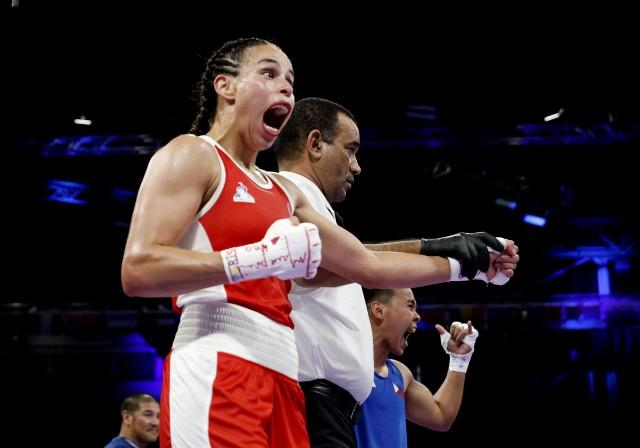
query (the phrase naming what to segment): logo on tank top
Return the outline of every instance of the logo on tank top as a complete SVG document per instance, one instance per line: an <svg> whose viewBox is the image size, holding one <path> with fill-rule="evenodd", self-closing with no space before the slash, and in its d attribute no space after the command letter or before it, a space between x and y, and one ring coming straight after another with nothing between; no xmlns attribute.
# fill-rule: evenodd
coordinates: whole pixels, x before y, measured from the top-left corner
<svg viewBox="0 0 640 448"><path fill-rule="evenodd" d="M404 391L394 383L391 384L393 384L394 392L397 395L404 398Z"/></svg>
<svg viewBox="0 0 640 448"><path fill-rule="evenodd" d="M238 182L238 186L236 187L236 191L233 197L233 202L251 203L255 203L254 197L248 192L248 188L241 182Z"/></svg>

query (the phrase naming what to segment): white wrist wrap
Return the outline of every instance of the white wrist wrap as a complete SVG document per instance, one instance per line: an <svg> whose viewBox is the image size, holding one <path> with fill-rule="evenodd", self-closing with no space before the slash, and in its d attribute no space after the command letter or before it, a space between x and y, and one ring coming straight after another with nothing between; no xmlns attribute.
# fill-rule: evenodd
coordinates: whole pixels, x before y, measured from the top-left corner
<svg viewBox="0 0 640 448"><path fill-rule="evenodd" d="M474 351L474 345L479 333L474 326L472 333L465 336L462 342L470 347L470 352L463 354L452 353L447 349L449 341L451 337L450 333L446 332L440 335L442 347L449 356L450 357L449 370L459 372L466 373L470 360ZM459 322L455 322L451 325L460 325L464 327L464 332L468 331L467 324L463 324Z"/></svg>
<svg viewBox="0 0 640 448"><path fill-rule="evenodd" d="M264 238L260 241L243 246L226 249L221 252L225 272L230 283L235 283L248 280L265 278L273 276L283 279L302 278L314 278L321 260L321 242L318 230L314 224L306 223L295 225L288 219L281 219L274 222L267 231Z"/></svg>
<svg viewBox="0 0 640 448"><path fill-rule="evenodd" d="M461 281L465 281L469 280L461 275L461 265L459 261L453 258L449 257L448 256L448 260L450 268L450 277L449 282Z"/></svg>
<svg viewBox="0 0 640 448"><path fill-rule="evenodd" d="M453 371L459 372L466 373L472 354L472 353L464 354L464 355L449 353L450 359L449 366L448 370Z"/></svg>
<svg viewBox="0 0 640 448"><path fill-rule="evenodd" d="M504 285L510 280L502 271L498 271L494 277L490 280L487 279L486 273L478 270L473 280L480 280L497 285ZM458 260L448 257L450 268L450 277L449 281L467 281L469 280L461 275L461 266ZM497 237L501 244L506 248L507 244L505 238ZM489 252L498 253L497 251L490 247L488 247Z"/></svg>

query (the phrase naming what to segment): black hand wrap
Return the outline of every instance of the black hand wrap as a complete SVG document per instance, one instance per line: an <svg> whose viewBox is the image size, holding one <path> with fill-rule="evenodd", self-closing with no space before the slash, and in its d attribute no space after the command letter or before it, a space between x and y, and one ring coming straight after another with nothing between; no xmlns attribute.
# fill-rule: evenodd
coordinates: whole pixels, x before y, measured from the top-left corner
<svg viewBox="0 0 640 448"><path fill-rule="evenodd" d="M461 274L469 279L473 279L479 270L486 273L489 268L490 259L489 255L488 246L500 252L504 250L502 244L492 235L485 232L478 232L474 233L460 233L445 237L430 239L422 239L420 253L424 255L450 257L456 259L461 265Z"/></svg>

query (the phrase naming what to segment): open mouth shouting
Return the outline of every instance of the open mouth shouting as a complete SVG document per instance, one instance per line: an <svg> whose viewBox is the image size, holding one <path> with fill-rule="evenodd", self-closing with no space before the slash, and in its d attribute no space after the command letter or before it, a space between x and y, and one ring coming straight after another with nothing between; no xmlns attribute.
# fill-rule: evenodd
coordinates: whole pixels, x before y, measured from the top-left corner
<svg viewBox="0 0 640 448"><path fill-rule="evenodd" d="M267 132L275 136L277 136L290 114L292 108L290 104L286 102L280 102L272 105L263 115L263 121Z"/></svg>
<svg viewBox="0 0 640 448"><path fill-rule="evenodd" d="M403 338L403 349L407 349L406 348L408 345L408 340L411 335L416 332L417 327L413 325L411 325L408 330L404 333Z"/></svg>

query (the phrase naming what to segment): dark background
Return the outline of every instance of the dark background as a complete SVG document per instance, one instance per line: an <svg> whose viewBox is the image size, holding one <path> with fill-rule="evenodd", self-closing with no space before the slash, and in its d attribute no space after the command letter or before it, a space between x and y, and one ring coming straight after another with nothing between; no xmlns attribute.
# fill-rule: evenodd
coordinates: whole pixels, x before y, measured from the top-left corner
<svg viewBox="0 0 640 448"><path fill-rule="evenodd" d="M127 299L120 290L119 267L134 196L115 197L114 189L136 192L151 153L42 154L55 137L151 135L158 146L188 129L193 115L192 90L210 52L227 40L249 35L273 39L286 51L295 66L295 97L320 96L342 103L355 113L363 136L359 158L363 172L346 202L337 207L351 230L363 240L374 241L484 230L517 240L522 257L517 276L503 289L472 283L416 289L425 325L412 341L404 360L434 392L443 378L447 364L431 325L472 318L482 333L470 372L461 413L451 432L442 435L410 427L411 446L485 437L497 441L542 437L553 432L572 439L601 434L611 438L629 433L639 392L634 380L639 372L638 195L636 157L640 136L637 42L629 12L611 9L561 11L540 6L523 11L446 11L387 8L346 15L343 7L312 5L283 12L284 5L178 4L20 1L18 8L5 1L0 10L4 150L2 183L6 212L3 222L6 265L0 304L0 352L12 416L7 427L30 446L57 440L80 446L103 446L118 430L118 406L127 392L158 389L158 362L169 348L177 320L168 309L168 299ZM47 200L51 179L85 184L84 206ZM598 294L597 267L604 266L610 276L610 294ZM524 212L547 217L547 225L541 228L522 223ZM434 117L425 120L410 115L426 104ZM497 197L518 202L516 211L495 205ZM83 115L95 122L90 128L74 125L72 120ZM561 119L545 124L543 117L564 108ZM273 157L268 151L260 157L263 166L273 168Z"/></svg>

